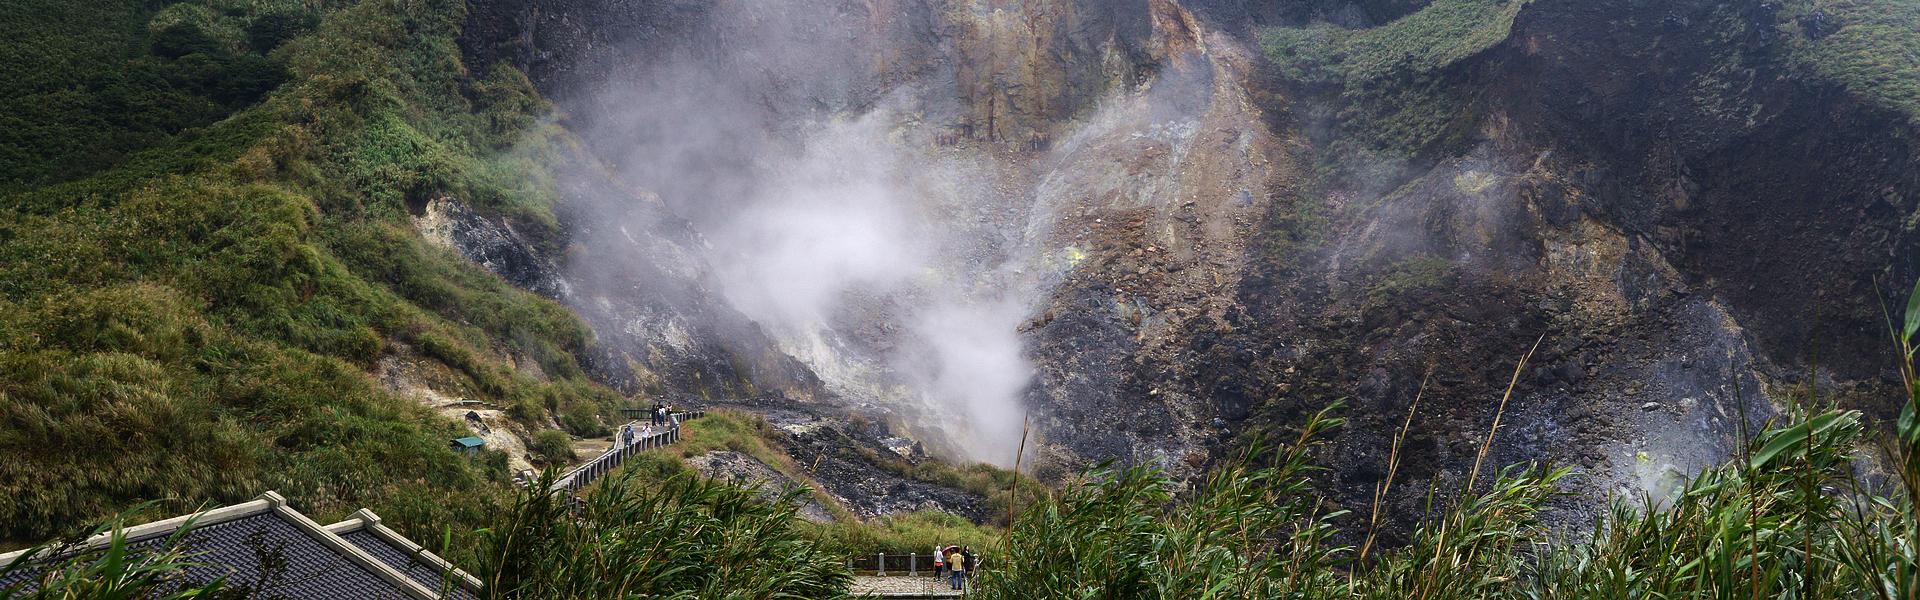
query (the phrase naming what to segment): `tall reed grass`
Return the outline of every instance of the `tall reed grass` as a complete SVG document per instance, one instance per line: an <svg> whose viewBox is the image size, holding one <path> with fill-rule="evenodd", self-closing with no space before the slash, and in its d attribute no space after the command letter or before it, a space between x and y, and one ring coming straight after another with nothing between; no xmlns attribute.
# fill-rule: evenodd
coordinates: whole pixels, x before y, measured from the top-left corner
<svg viewBox="0 0 1920 600"><path fill-rule="evenodd" d="M1556 531L1539 517L1570 470L1527 464L1500 469L1481 485L1465 484L1399 548L1374 548L1371 531L1380 519L1377 504L1360 547L1339 543L1344 512L1329 506L1310 487L1312 451L1340 420L1334 405L1313 416L1284 448L1251 450L1186 490L1150 467L1100 467L1022 510L998 556L989 556L972 596L985 599L1525 599L1920 599L1920 524L1913 499L1920 482L1920 385L1913 362L1920 333L1919 287L1901 322L1890 327L1902 357L1903 410L1888 436L1872 435L1860 412L1816 405L1788 407L1783 418L1753 435L1735 461L1701 472L1671 498L1614 501L1588 532ZM844 598L852 577L840 555L795 527L797 489L774 501L682 472L662 479L640 480L630 471L603 483L581 502L529 489L491 527L475 533L465 557L491 598ZM181 592L153 593L164 572L193 557L172 552L136 558L110 552L102 560L70 562L40 593L0 598L179 597ZM1864 468L1870 447L1878 447L1883 468Z"/></svg>
<svg viewBox="0 0 1920 600"><path fill-rule="evenodd" d="M1176 493L1176 482L1149 468L1101 469L1024 513L1014 524L1002 569L983 572L978 598L1183 599L1555 599L1682 598L1920 599L1920 534L1913 500L1920 481L1920 382L1913 365L1920 328L1920 291L1917 286L1902 322L1890 327L1902 357L1903 409L1888 441L1869 435L1860 412L1825 406L1789 406L1784 418L1752 437L1736 461L1706 470L1663 506L1648 498L1614 501L1589 532L1555 531L1538 518L1569 470L1535 465L1503 468L1484 489L1468 483L1401 548L1376 551L1370 530L1359 548L1334 543L1342 511L1331 509L1311 491L1308 456L1322 434L1340 423L1330 408L1309 420L1296 442L1275 452L1271 467L1255 468L1252 454L1223 468L1187 493ZM1877 445L1888 468L1882 476L1865 476L1866 449ZM1368 529L1380 519L1377 503Z"/></svg>

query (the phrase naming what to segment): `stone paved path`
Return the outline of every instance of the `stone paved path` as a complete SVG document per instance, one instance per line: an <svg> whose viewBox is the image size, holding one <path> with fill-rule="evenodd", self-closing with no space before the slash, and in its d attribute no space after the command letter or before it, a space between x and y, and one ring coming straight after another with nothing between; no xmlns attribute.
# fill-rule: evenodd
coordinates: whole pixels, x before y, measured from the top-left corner
<svg viewBox="0 0 1920 600"><path fill-rule="evenodd" d="M961 593L949 589L947 581L930 576L920 576L916 577L902 576L876 577L872 576L856 576L851 592L857 597L868 593L880 598L900 597L923 598L931 597L946 598L961 598Z"/></svg>

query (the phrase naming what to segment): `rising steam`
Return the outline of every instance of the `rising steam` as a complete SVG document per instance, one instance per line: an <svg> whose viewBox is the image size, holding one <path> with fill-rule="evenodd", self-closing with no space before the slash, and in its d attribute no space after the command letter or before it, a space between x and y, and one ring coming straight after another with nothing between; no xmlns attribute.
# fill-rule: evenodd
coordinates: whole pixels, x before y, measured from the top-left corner
<svg viewBox="0 0 1920 600"><path fill-rule="evenodd" d="M1034 291L1020 279L1021 251L1005 232L1022 230L1021 213L997 208L994 180L963 155L940 152L918 125L920 95L904 86L879 97L862 96L882 87L861 79L864 42L833 30L836 19L803 1L717 7L705 34L674 41L614 81L598 82L595 146L615 149L607 158L632 184L655 191L711 243L702 256L727 301L773 336L785 351L815 371L835 394L851 404L868 405L901 418L940 454L976 461L1011 464L1022 426L1021 397L1033 375L1016 330L1033 306Z"/></svg>

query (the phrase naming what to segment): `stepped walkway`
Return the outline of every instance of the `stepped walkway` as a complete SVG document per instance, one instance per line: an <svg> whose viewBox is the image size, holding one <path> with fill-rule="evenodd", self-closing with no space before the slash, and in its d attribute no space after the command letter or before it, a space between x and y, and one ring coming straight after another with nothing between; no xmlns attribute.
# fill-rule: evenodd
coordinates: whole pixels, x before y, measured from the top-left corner
<svg viewBox="0 0 1920 600"><path fill-rule="evenodd" d="M705 417L705 410L697 409L671 414L669 425L645 435L636 435L636 439L629 445L616 427L613 446L597 457L564 473L548 490L557 493L575 493L614 470L628 458L642 451L679 442L681 421ZM643 424L636 420L626 424L637 431L643 428Z"/></svg>

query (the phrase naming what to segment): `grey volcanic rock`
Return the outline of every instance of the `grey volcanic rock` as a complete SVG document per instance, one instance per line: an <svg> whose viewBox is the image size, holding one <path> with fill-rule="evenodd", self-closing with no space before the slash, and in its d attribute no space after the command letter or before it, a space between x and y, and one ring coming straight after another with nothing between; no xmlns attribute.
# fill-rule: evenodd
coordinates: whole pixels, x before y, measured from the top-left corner
<svg viewBox="0 0 1920 600"><path fill-rule="evenodd" d="M914 446L902 446L885 422L871 417L878 411L860 411L859 416L822 412L759 408L770 425L785 435L779 437L785 451L842 504L862 518L917 511L943 511L982 523L992 517L986 499L975 493L909 477L902 474L916 464L933 459Z"/></svg>
<svg viewBox="0 0 1920 600"><path fill-rule="evenodd" d="M1489 463L1548 461L1581 469L1570 489L1592 499L1608 492L1662 496L1686 476L1735 454L1743 415L1753 429L1805 386L1816 355L1822 394L1886 416L1889 384L1873 280L1912 281L1916 235L1899 217L1915 210L1914 132L1904 118L1865 106L1829 84L1786 73L1775 36L1786 35L1764 3L1687 2L1659 4L1542 0L1521 10L1508 40L1446 71L1464 89L1486 90L1484 103L1471 106L1474 135L1404 166L1387 182L1324 182L1322 195L1303 202L1326 220L1314 227L1329 242L1303 255L1261 261L1239 294L1249 312L1236 320L1223 344L1248 359L1239 388L1263 390L1268 399L1253 421L1286 424L1338 398L1348 399L1350 425L1337 433L1324 489L1348 506L1363 506L1383 472L1377 467L1427 371L1434 373L1411 433L1402 478L1459 481L1472 461L1515 364L1537 339L1542 344L1518 382ZM1390 501L1396 515L1420 515L1424 485Z"/></svg>
<svg viewBox="0 0 1920 600"><path fill-rule="evenodd" d="M738 400L768 398L805 401L822 394L819 380L808 368L781 352L759 327L723 301L707 282L709 270L692 248L702 243L697 233L666 211L657 197L629 190L608 179L589 173L570 178L560 213L572 237L563 277L574 286L574 293L564 300L592 327L596 335L596 355L591 364L601 379L628 393L646 392L650 395Z"/></svg>
<svg viewBox="0 0 1920 600"><path fill-rule="evenodd" d="M413 221L424 238L449 248L517 286L562 302L579 314L596 334L584 364L598 380L626 393L732 399L772 397L803 401L820 394L818 379L805 367L779 351L757 326L719 300L704 282L708 269L688 247L701 242L696 233L664 212L656 199L624 189L609 179L588 174L568 178L559 207L566 241L550 245L522 234L509 218L486 215L453 197L427 201ZM551 245L566 247L566 255L555 257Z"/></svg>
<svg viewBox="0 0 1920 600"><path fill-rule="evenodd" d="M416 228L429 241L454 250L467 259L496 274L516 286L552 298L564 298L570 295L570 289L560 277L558 267L536 253L533 241L517 232L508 220L483 216L455 198L442 197L428 201L419 215L413 217Z"/></svg>
<svg viewBox="0 0 1920 600"><path fill-rule="evenodd" d="M1355 154L1354 114L1398 110L1396 95L1344 100L1318 83L1286 80L1255 51L1255 27L1325 21L1352 28L1376 26L1425 7L1428 2L1048 1L977 12L907 1L832 4L797 27L873 53L863 67L805 77L814 57L729 57L744 70L767 64L763 78L721 91L769 105L767 119L723 132L750 140L788 135L788 121L857 113L893 93L912 97L915 111L889 133L992 165L1004 173L992 216L956 211L955 228L1010 228L1000 252L1032 254L1013 280L1038 290L1021 335L1037 376L1027 393L1042 471L1056 473L1109 458L1194 475L1250 439L1290 440L1287 428L1338 399L1351 423L1334 434L1322 487L1350 508L1369 501L1391 439L1424 381L1427 390L1407 441L1404 494L1388 500L1396 522L1418 516L1427 481L1463 480L1521 355L1540 344L1515 385L1490 464L1551 461L1581 468L1573 492L1661 492L1739 447L1740 418L1756 426L1805 384L1884 417L1890 409L1875 281L1897 288L1920 273L1911 216L1920 200L1920 154L1912 122L1789 66L1783 36L1828 35L1836 23L1780 23L1770 2L1537 0L1522 7L1507 37L1434 70L1373 81L1446 98L1447 130L1391 161ZM698 262L699 228L723 217L728 188L695 177L648 194L580 193L636 212L631 220L578 219L567 281L610 354L606 374L663 390L838 400L802 365L710 291ZM465 44L473 65L504 59L523 68L569 112L569 126L606 123L590 89L608 79L646 74L651 57L686 52L726 56L740 28L713 17L730 2L474 2ZM979 517L978 502L874 472L887 434L773 416L791 435L787 450L846 503L869 515L932 504ZM831 349L856 364L898 342L884 318L910 299L889 298L836 332ZM468 256L506 266L520 259L486 234ZM617 126L594 151L628 155Z"/></svg>
<svg viewBox="0 0 1920 600"><path fill-rule="evenodd" d="M714 451L686 459L703 477L741 487L760 490L762 499L774 500L793 489L805 487L749 455L731 451ZM834 521L832 513L806 495L800 495L799 500L799 513L801 517L819 523L825 523Z"/></svg>

